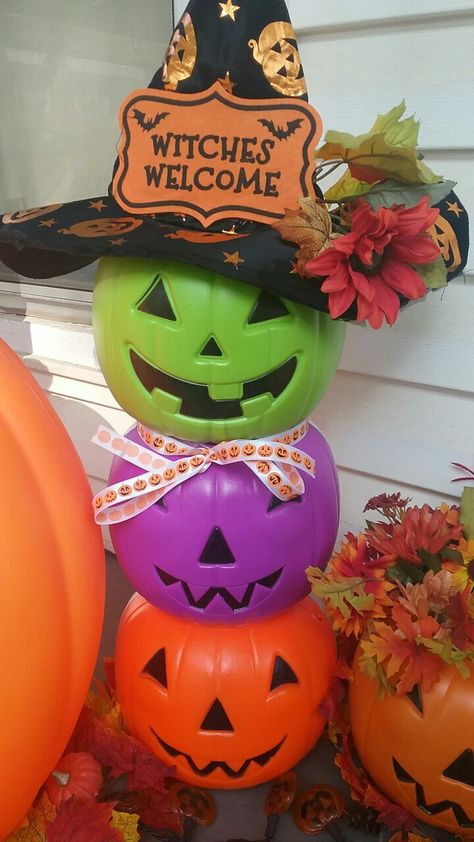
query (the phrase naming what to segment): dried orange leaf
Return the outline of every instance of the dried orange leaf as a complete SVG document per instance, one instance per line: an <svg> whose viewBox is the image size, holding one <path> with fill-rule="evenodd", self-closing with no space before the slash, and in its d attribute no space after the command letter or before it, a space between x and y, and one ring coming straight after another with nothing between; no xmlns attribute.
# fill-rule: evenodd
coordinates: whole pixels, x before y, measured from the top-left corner
<svg viewBox="0 0 474 842"><path fill-rule="evenodd" d="M331 221L326 205L316 199L306 197L299 200L299 210L287 209L284 217L274 224L283 239L296 243L300 247L297 253L296 269L300 275L305 276L305 267L308 261L316 257L322 250L330 245Z"/></svg>

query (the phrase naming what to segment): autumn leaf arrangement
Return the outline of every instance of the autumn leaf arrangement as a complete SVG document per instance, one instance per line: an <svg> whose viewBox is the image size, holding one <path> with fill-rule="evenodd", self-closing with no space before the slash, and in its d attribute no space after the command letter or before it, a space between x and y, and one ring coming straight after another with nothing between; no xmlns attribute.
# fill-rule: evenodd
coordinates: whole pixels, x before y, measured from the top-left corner
<svg viewBox="0 0 474 842"><path fill-rule="evenodd" d="M107 660L108 679L104 682L97 682L95 690L90 691L67 749L38 795L22 826L8 838L5 842L138 842L143 826L164 830L165 838L179 838L181 826L178 816L171 808L168 789L173 771L154 756L150 749L129 735L124 728L120 707L115 697L112 660Z"/></svg>
<svg viewBox="0 0 474 842"><path fill-rule="evenodd" d="M294 271L310 283L318 285L331 317L368 322L374 329L386 322L391 325L397 318L402 301L420 299L430 289L446 286L447 271L437 242L430 237L440 211L433 207L448 196L455 184L437 175L424 163L417 145L420 125L413 117L403 117L407 106L403 103L377 118L369 133L357 136L336 131L327 131L323 145L314 153L318 163L315 177L319 198L301 198L298 210L290 210L275 225L281 236L299 245ZM343 167L343 175L323 193L321 182Z"/></svg>
<svg viewBox="0 0 474 842"><path fill-rule="evenodd" d="M455 667L463 677L468 677L474 660L474 487L465 487L458 506L415 506L398 494L381 494L369 500L364 510L367 514L366 528L358 534L348 533L324 572L314 567L307 571L314 595L323 601L337 637L339 654L337 675L323 711L330 721L329 734L337 748L336 761L355 798L368 809L377 811L379 821L394 830L412 830L415 826L415 818L403 808L392 803L375 785L357 762L351 740L346 701L347 684L352 680L352 670L355 657L361 670L378 683L380 694L404 695L411 692L417 684L425 693L436 683L445 664ZM455 481L474 481L474 471L458 464L467 474Z"/></svg>

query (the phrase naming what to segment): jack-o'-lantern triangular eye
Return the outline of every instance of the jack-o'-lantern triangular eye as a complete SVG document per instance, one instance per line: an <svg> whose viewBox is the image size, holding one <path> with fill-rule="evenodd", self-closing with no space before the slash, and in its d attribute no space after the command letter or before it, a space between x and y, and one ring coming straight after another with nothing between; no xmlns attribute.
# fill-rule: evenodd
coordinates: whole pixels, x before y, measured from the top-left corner
<svg viewBox="0 0 474 842"><path fill-rule="evenodd" d="M248 324L254 324L278 318L289 315L289 311L278 297L266 291L262 291L257 300L248 321Z"/></svg>
<svg viewBox="0 0 474 842"><path fill-rule="evenodd" d="M410 700L415 706L422 715L423 713L423 701L421 692L421 688L419 684L415 684L411 691L407 692L407 696Z"/></svg>
<svg viewBox="0 0 474 842"><path fill-rule="evenodd" d="M285 504L293 502L299 502L303 501L301 495L296 496L291 498L287 500L281 499L272 494L270 502L267 510L268 512L272 511L276 508L285 503Z"/></svg>
<svg viewBox="0 0 474 842"><path fill-rule="evenodd" d="M163 648L157 651L153 657L149 660L144 669L144 673L145 673L153 678L166 689L167 687L167 677L166 660L165 649Z"/></svg>
<svg viewBox="0 0 474 842"><path fill-rule="evenodd" d="M157 275L151 286L143 297L138 305L138 310L142 312L172 321L176 321L176 316L174 312L163 281L161 277Z"/></svg>
<svg viewBox="0 0 474 842"><path fill-rule="evenodd" d="M270 691L272 691L282 685L292 683L297 684L298 680L294 672L288 663L284 659L279 656L276 656L274 666L271 682Z"/></svg>

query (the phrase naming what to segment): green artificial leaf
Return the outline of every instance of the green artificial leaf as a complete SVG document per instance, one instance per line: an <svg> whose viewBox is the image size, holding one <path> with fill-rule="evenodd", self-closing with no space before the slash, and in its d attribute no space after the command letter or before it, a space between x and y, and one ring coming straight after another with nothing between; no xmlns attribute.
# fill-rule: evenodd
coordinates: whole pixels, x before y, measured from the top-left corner
<svg viewBox="0 0 474 842"><path fill-rule="evenodd" d="M461 522L463 525L463 530L465 537L469 540L474 539L474 488L465 487L461 497Z"/></svg>
<svg viewBox="0 0 474 842"><path fill-rule="evenodd" d="M367 172L366 180L371 176L372 181L379 181L391 177L402 182L412 184L431 184L442 181L441 176L435 174L424 164L419 160L415 149L390 145L386 141L384 135L380 134L373 135L367 134L356 137L336 132L328 132L326 138L333 138L327 141L317 152L317 157L327 160L341 159L351 167L355 166Z"/></svg>
<svg viewBox="0 0 474 842"><path fill-rule="evenodd" d="M427 567L432 570L436 573L441 570L441 561L439 557L431 553L427 550L423 548L419 548L419 554L422 560Z"/></svg>
<svg viewBox="0 0 474 842"><path fill-rule="evenodd" d="M412 116L403 120L400 119L406 110L406 105L404 100L397 106L396 106L384 115L379 115L371 129L371 133L384 133L388 142L395 146L403 146L415 148L417 144L420 125Z"/></svg>
<svg viewBox="0 0 474 842"><path fill-rule="evenodd" d="M422 568L407 561L399 558L396 563L387 569L387 576L389 580L403 584L412 583L422 583L424 576L424 572Z"/></svg>
<svg viewBox="0 0 474 842"><path fill-rule="evenodd" d="M440 555L443 561L449 560L454 562L457 564L462 565L464 564L464 560L461 552L455 549L449 547L445 547L440 551Z"/></svg>
<svg viewBox="0 0 474 842"><path fill-rule="evenodd" d="M380 207L390 207L394 204L409 207L415 207L424 196L429 196L431 206L438 204L455 188L457 182L449 181L444 181L431 185L407 187L392 178L374 185L363 182L357 182L364 187L368 187L370 192L364 190L365 199L375 211ZM357 180L351 177L349 181L353 182L356 190ZM348 198L351 194L347 194L344 198ZM355 193L352 195L361 195L361 193Z"/></svg>
<svg viewBox="0 0 474 842"><path fill-rule="evenodd" d="M324 197L327 202L339 202L364 196L364 198L375 185L355 178L351 175L349 168L343 176L325 192Z"/></svg>
<svg viewBox="0 0 474 842"><path fill-rule="evenodd" d="M364 590L365 579L350 577L346 577L341 581L326 578L324 572L311 568L307 571L311 582L313 593L327 602L330 607L339 610L344 617L350 617L352 607L359 613L373 608L375 597L371 594L366 594Z"/></svg>
<svg viewBox="0 0 474 842"><path fill-rule="evenodd" d="M457 668L463 678L468 678L470 674L468 665L468 661L474 661L474 651L465 650L461 650L448 640L441 640L430 638L419 637L416 641L428 650L442 659L444 662Z"/></svg>
<svg viewBox="0 0 474 842"><path fill-rule="evenodd" d="M380 664L379 664L374 656L363 654L359 654L358 663L361 671L377 682L378 686L378 694L381 699L387 695L394 695L395 690L392 684L387 677L384 667Z"/></svg>
<svg viewBox="0 0 474 842"><path fill-rule="evenodd" d="M447 285L447 270L446 265L441 255L437 260L426 264L413 266L414 269L423 280L427 288L432 289L438 289Z"/></svg>
<svg viewBox="0 0 474 842"><path fill-rule="evenodd" d="M348 196L365 195L368 191L365 185L390 179L407 184L434 184L443 180L421 161L416 147L418 138L419 124L413 117L400 120L405 111L405 103L403 102L385 114L378 116L370 131L357 136L347 133L330 130L326 133L325 140L322 146L315 154L318 159L329 161L341 160L350 167L350 177L345 176L329 189L326 197L328 201L340 201ZM361 187L355 183L361 181Z"/></svg>

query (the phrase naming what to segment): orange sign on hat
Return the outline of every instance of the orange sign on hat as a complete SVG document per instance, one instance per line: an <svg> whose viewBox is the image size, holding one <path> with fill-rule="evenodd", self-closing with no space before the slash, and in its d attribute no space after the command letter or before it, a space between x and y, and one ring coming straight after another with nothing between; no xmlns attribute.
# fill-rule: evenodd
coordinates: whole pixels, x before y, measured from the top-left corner
<svg viewBox="0 0 474 842"><path fill-rule="evenodd" d="M268 223L283 216L286 208L295 206L299 198L310 194L313 165L312 152L322 133L322 121L317 111L305 102L292 99L260 100L240 99L229 94L217 83L203 93L187 94L146 89L135 91L123 103L120 117L122 128L118 167L113 180L113 195L122 208L130 213L178 212L193 216L206 227L217 220L234 216Z"/></svg>

